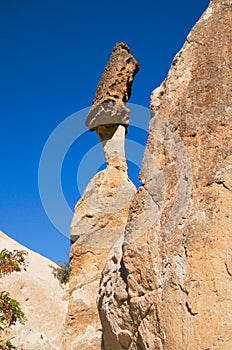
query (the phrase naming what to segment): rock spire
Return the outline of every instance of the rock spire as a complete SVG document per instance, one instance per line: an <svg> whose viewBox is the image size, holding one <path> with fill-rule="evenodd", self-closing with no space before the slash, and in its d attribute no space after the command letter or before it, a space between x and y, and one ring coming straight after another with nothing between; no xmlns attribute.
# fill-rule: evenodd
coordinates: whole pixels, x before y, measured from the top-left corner
<svg viewBox="0 0 232 350"><path fill-rule="evenodd" d="M124 43L118 43L114 48L108 63L99 82L91 109L85 122L91 131L95 130L102 145L106 163L106 169L96 174L86 188L82 197L76 205L70 231L72 247L70 256L71 260L70 295L69 308L66 320L66 325L62 350L90 350L101 350L102 328L97 307L97 298L101 273L110 250L115 244L123 241L123 236L128 215L129 206L136 189L132 182L128 179L126 161L124 148L125 134L129 121L129 109L124 105L130 96L133 79L140 66L130 53L128 46Z"/></svg>

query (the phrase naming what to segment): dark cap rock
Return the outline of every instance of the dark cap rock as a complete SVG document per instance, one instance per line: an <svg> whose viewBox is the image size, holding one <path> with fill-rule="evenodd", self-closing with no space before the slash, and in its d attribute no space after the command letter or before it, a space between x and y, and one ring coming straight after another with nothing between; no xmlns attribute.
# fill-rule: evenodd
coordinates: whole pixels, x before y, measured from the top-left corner
<svg viewBox="0 0 232 350"><path fill-rule="evenodd" d="M99 81L95 94L90 111L86 119L86 124L90 130L94 130L97 126L104 125L119 124L127 126L129 123L129 109L125 107L125 102L127 102L131 95L131 89L134 77L139 70L139 65L136 59L132 56L128 47L124 42L116 44L112 51L110 58Z"/></svg>

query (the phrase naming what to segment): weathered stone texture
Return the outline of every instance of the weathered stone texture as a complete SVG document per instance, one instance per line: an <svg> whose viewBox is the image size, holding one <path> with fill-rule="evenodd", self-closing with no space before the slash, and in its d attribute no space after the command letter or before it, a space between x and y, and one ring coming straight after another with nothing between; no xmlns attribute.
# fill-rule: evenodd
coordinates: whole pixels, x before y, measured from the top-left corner
<svg viewBox="0 0 232 350"><path fill-rule="evenodd" d="M123 104L128 101L131 95L131 89L134 77L139 70L139 65L135 58L132 56L128 47L124 42L116 44L112 51L112 53L103 73L97 87L90 111L86 119L86 124L91 131L102 125L120 124L128 127L130 110Z"/></svg>
<svg viewBox="0 0 232 350"><path fill-rule="evenodd" d="M128 178L127 172L125 172L112 166L108 166L106 169L96 174L94 178L89 183L82 197L75 207L73 219L71 225L71 239L72 243L77 242L88 247L95 247L99 248L104 247L108 249L111 248L124 232L124 229L126 224L130 202L136 190L134 185Z"/></svg>
<svg viewBox="0 0 232 350"><path fill-rule="evenodd" d="M96 303L97 299L101 275L109 250L122 239L127 219L130 202L136 190L136 188L128 178L126 170L116 166L118 165L115 159L116 167L110 165L104 170L95 175L88 185L82 197L76 206L71 226L71 240L72 244L71 253L71 275L69 285L69 307L67 315L63 345L61 350L94 349L100 349L101 345L102 328Z"/></svg>
<svg viewBox="0 0 232 350"><path fill-rule="evenodd" d="M93 105L97 105L109 100L114 101L120 101L127 102L131 95L131 88L135 74L139 71L139 65L135 58L132 56L128 47L125 42L121 42L116 44L112 51L112 53L99 82L97 87L93 101Z"/></svg>
<svg viewBox="0 0 232 350"><path fill-rule="evenodd" d="M104 269L99 294L99 310L103 326L103 349L122 350L154 349L171 350L185 349L189 350L204 349L227 350L232 349L232 194L232 84L232 9L231 2L226 0L213 1L190 33L183 47L173 60L168 76L159 88L154 91L151 97L151 117L148 142L146 148L140 177L142 185L133 199L125 232L125 238L122 250L112 251Z"/></svg>
<svg viewBox="0 0 232 350"><path fill-rule="evenodd" d="M101 349L102 329L97 307L97 299L101 274L110 249L121 245L128 216L129 206L136 189L128 177L124 146L125 138L125 125L129 123L124 118L124 111L127 119L129 111L123 103L129 99L132 81L138 67L137 61L130 55L128 47L123 42L116 45L98 86L93 103L93 106L87 118L87 124L90 129L95 129L102 145L106 163L106 169L96 174L87 187L82 197L76 205L72 222L70 236L72 245L71 254L71 272L69 293L70 297L62 350L93 349Z"/></svg>

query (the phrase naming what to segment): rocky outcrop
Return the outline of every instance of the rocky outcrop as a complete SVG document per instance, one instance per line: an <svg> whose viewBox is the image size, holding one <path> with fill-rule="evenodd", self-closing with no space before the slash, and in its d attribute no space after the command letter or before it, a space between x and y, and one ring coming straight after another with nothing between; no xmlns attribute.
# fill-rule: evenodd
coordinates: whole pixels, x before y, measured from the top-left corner
<svg viewBox="0 0 232 350"><path fill-rule="evenodd" d="M135 58L132 56L128 47L124 42L116 44L112 51L110 58L105 68L97 87L90 111L86 119L86 124L90 130L95 130L98 126L106 125L108 126L112 124L128 126L129 122L129 110L124 103L128 101L131 95L132 84L134 77L139 70L139 65Z"/></svg>
<svg viewBox="0 0 232 350"><path fill-rule="evenodd" d="M60 349L61 338L68 304L65 295L65 289L62 288L57 279L53 276L51 266L58 267L53 262L26 248L10 238L0 231L0 250L7 249L11 251L16 250L22 250L27 252L26 260L28 264L26 271L14 272L10 275L0 278L0 291L5 290L9 292L11 297L20 302L21 307L24 312L27 319L25 325L17 324L11 327L9 337L12 343L17 349L30 350L38 349L55 350Z"/></svg>
<svg viewBox="0 0 232 350"><path fill-rule="evenodd" d="M106 169L96 174L87 187L82 197L75 207L73 219L71 225L71 273L69 285L69 305L66 323L62 350L93 349L101 349L102 329L96 302L99 288L100 276L109 252L112 246L118 246L122 240L128 216L129 206L136 189L127 174L127 167L124 150L125 133L129 120L129 111L124 104L129 98L131 91L131 86L134 76L138 70L138 64L131 54L125 43L119 43L115 47L97 88L92 106L85 122L91 131L95 129L102 145L106 163Z"/></svg>
<svg viewBox="0 0 232 350"><path fill-rule="evenodd" d="M98 173L90 182L75 209L71 227L71 272L68 295L69 301L67 314L63 291L52 275L49 261L30 251L28 272L15 273L0 280L1 286L20 302L28 320L25 326L19 325L12 329L15 344L24 349L101 350L231 350L232 345L232 130L231 58L232 54L232 11L231 0L211 0L210 5L189 35L183 47L174 59L167 78L152 94L149 134L140 175L141 187L137 190L128 178L124 149L124 139L129 120L129 110L124 106L130 95L132 81L139 67L125 43L117 44L100 81L86 123L90 130L95 130L103 147L106 163L106 169ZM16 249L25 249L0 233L1 248ZM62 334L65 313L65 328Z"/></svg>
<svg viewBox="0 0 232 350"><path fill-rule="evenodd" d="M203 349L228 350L232 348L232 214L232 112L231 103L232 11L231 2L227 0L212 0L209 7L188 36L184 46L174 59L167 77L160 87L153 92L151 98L151 119L148 138L140 178L142 184L131 202L123 246L112 249L103 270L98 300L99 311L103 327L103 340L102 349L122 350L151 349L173 350L186 349L190 350Z"/></svg>

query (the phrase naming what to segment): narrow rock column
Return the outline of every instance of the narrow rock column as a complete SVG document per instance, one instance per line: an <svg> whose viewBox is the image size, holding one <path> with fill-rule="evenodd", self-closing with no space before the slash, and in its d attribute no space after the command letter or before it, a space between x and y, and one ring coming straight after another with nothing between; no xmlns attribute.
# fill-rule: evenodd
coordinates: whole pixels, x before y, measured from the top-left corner
<svg viewBox="0 0 232 350"><path fill-rule="evenodd" d="M102 145L106 163L106 169L96 174L86 188L82 197L78 202L75 208L70 233L71 243L72 243L70 256L71 266L71 273L69 285L69 308L67 316L62 350L96 350L101 350L102 334L102 328L97 307L97 298L102 270L110 250L123 237L128 215L129 206L136 189L128 177L124 146L127 129L129 122L129 110L124 104L130 97L133 79L140 66L130 53L129 49L125 43L118 43L114 48L111 56L98 85L92 106L86 120L86 124L91 131L95 130Z"/></svg>
<svg viewBox="0 0 232 350"><path fill-rule="evenodd" d="M125 146L124 148L125 140L125 127L121 125L116 125L109 127L105 126L101 126L97 127L96 131L103 148L104 155L107 166L112 166L120 169L127 172L127 167L125 155Z"/></svg>

